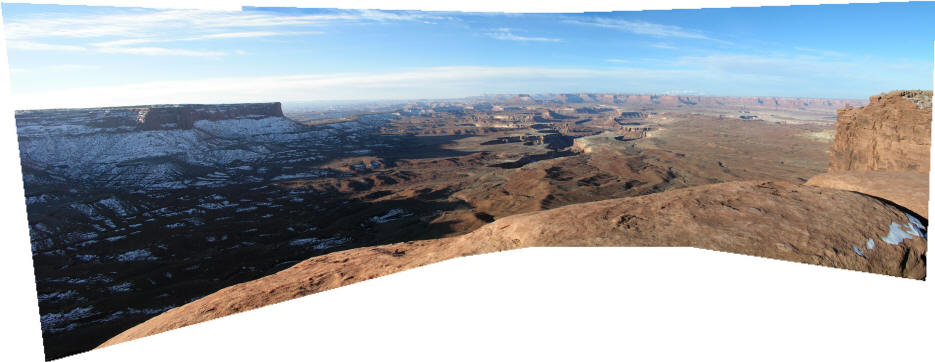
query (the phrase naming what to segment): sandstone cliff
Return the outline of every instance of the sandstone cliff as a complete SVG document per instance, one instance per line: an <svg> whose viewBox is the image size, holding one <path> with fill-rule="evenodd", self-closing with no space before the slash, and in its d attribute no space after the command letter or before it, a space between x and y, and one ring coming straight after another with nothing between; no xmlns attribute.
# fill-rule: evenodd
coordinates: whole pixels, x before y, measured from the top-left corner
<svg viewBox="0 0 935 362"><path fill-rule="evenodd" d="M196 120L209 120L213 121L226 119L249 118L284 117L280 102L270 103L228 104L218 105L188 105L154 106L142 107L138 112L137 121L144 130L152 130L170 128L191 129Z"/></svg>
<svg viewBox="0 0 935 362"><path fill-rule="evenodd" d="M928 176L930 160L932 109L932 91L896 91L871 97L869 105L857 108L847 107L839 110L834 141L831 152L829 172L811 178L806 184L811 185L859 192L888 200L927 218L928 212Z"/></svg>
<svg viewBox="0 0 935 362"><path fill-rule="evenodd" d="M846 107L838 111L835 140L832 146L829 172L862 170L869 171L900 171L929 172L929 155L931 144L930 140L932 116L932 91L895 91L871 97L869 105L857 108Z"/></svg>
<svg viewBox="0 0 935 362"><path fill-rule="evenodd" d="M308 259L290 268L263 278L229 287L190 303L170 310L126 331L104 343L103 347L361 281L456 257L535 246L682 246L724 251L920 279L925 277L925 228L919 220L882 201L852 192L775 182L733 182L689 188L637 197L577 204L545 211L509 216L462 236L409 242L341 251Z"/></svg>

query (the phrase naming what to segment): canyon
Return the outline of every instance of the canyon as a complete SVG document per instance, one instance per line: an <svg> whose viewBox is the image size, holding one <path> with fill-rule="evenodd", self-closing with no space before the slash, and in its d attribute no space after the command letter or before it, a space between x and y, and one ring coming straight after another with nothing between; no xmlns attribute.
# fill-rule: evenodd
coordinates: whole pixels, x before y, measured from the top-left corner
<svg viewBox="0 0 935 362"><path fill-rule="evenodd" d="M462 99L350 105L293 112L279 103L212 105L173 105L20 111L16 115L46 357L52 359L201 321L452 257L521 247L559 245L646 245L699 247L918 279L925 277L925 215L905 209L904 205L841 190L802 185L829 169L836 109L867 104L861 100L590 94L496 95ZM842 210L862 210L854 215L841 215Z"/></svg>

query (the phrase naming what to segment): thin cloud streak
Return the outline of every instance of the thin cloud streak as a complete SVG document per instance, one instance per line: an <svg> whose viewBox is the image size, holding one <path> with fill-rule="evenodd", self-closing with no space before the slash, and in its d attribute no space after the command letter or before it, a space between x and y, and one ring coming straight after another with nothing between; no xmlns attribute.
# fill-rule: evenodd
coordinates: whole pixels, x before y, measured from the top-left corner
<svg viewBox="0 0 935 362"><path fill-rule="evenodd" d="M84 15L80 16L47 14L39 18L6 19L5 30L11 49L33 51L90 51L107 54L124 54L154 56L178 56L211 58L225 56L227 52L157 47L127 47L133 45L156 43L185 42L230 39L264 38L287 36L325 34L320 30L277 30L276 28L286 26L324 26L336 23L408 21L417 21L440 18L429 14L406 13L390 13L370 10L337 12L332 14L295 15L257 11L227 12L196 10L167 10L163 11L150 11L105 15ZM78 44L61 45L46 43L43 39L74 39ZM92 40L96 42L81 43Z"/></svg>
<svg viewBox="0 0 935 362"><path fill-rule="evenodd" d="M638 35L643 35L657 37L668 37L692 39L716 40L698 31L679 27L679 26L660 24L644 21L634 21L621 19L601 18L597 17L586 20L571 19L563 21L566 23L587 26L607 28L618 30Z"/></svg>
<svg viewBox="0 0 935 362"><path fill-rule="evenodd" d="M12 40L7 43L8 49L27 51L81 52L93 52L107 54L124 54L154 56L160 56L164 55L213 58L221 57L228 54L224 52L214 51L203 51L155 47L133 47L115 46L120 45L134 44L139 42L124 41L116 42L98 43L89 48L80 46L53 44L29 41L17 40Z"/></svg>
<svg viewBox="0 0 935 362"><path fill-rule="evenodd" d="M176 30L208 36L226 33L235 28L269 28L285 26L327 26L339 22L355 22L422 21L428 19L439 19L440 17L427 14L407 13L390 13L370 10L350 11L328 14L295 15L279 13L269 13L257 11L225 12L205 10L168 10L164 11L151 11L128 14L81 16L69 16L15 19L6 21L5 28L8 39L29 39L51 37L88 38L108 36L137 38L154 37L164 34L168 30Z"/></svg>
<svg viewBox="0 0 935 362"><path fill-rule="evenodd" d="M38 67L28 68L11 68L10 71L12 73L17 73L40 72L46 73L51 72L66 72L98 69L102 68L100 66L92 65L70 64L63 64L61 65L55 65Z"/></svg>
<svg viewBox="0 0 935 362"><path fill-rule="evenodd" d="M134 55L157 56L169 55L174 56L184 56L195 57L216 58L228 55L224 52L212 51L199 51L183 49L178 49L155 47L102 47L94 50L98 52L108 54L129 54Z"/></svg>
<svg viewBox="0 0 935 362"><path fill-rule="evenodd" d="M496 30L498 31L487 33L486 35L492 38L499 40L515 41L528 42L559 42L562 40L558 38L538 37L534 37L522 36L513 34L512 29L506 28L501 28Z"/></svg>
<svg viewBox="0 0 935 362"><path fill-rule="evenodd" d="M135 38L93 43L89 45L100 47L107 47L131 45L149 43L162 43L206 40L229 39L262 38L284 36L309 35L320 35L326 33L322 31L253 31L251 32L231 32L210 34L191 37L169 38L170 37L150 38Z"/></svg>
<svg viewBox="0 0 935 362"><path fill-rule="evenodd" d="M8 49L32 51L86 51L87 48L79 46L70 45L52 44L40 42L20 40L8 40L7 45Z"/></svg>

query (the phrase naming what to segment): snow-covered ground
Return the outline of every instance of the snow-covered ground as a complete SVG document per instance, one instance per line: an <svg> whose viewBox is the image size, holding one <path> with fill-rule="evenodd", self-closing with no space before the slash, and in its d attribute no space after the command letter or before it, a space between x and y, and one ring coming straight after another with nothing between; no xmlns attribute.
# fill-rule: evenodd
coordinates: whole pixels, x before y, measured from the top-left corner
<svg viewBox="0 0 935 362"><path fill-rule="evenodd" d="M210 172L200 175L192 174L192 167L226 170L252 175L263 173L251 166L272 160L285 163L306 162L321 159L319 152L347 148L351 154L369 154L371 150L347 144L356 142L361 135L379 128L393 117L383 115L369 115L355 121L308 127L283 117L243 118L195 121L190 129L181 128L148 130L126 125L135 123L136 114L128 111L101 112L36 111L17 116L29 118L17 122L21 156L26 166L47 172L53 177L88 183L100 183L107 186L142 185L150 189L176 189L188 187L220 187L240 181L232 174L217 175ZM316 176L314 171L297 174L266 175L277 180ZM119 126L101 127L104 117L127 117ZM24 178L37 183L53 181L27 173ZM43 196L33 196L31 203L40 202ZM252 176L256 182L265 179Z"/></svg>

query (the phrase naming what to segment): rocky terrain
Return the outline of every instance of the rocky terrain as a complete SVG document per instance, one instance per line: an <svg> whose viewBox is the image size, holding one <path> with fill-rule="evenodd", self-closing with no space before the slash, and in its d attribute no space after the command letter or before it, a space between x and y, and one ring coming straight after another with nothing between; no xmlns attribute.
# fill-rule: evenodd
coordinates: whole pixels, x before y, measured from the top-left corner
<svg viewBox="0 0 935 362"><path fill-rule="evenodd" d="M392 115L370 115L351 122L315 127L303 125L283 117L278 104L251 105L126 107L122 108L30 111L16 114L43 331L48 358L80 351L105 336L235 280L243 281L258 277L290 259L285 254L313 251L339 245L347 239L329 235L317 238L307 234L317 228L308 222L325 213L329 202L317 203L302 190L277 188L270 184L292 179L343 175L347 172L309 167L319 160L368 154L389 147L374 130L388 122ZM286 249L273 253L261 251L271 243L283 244Z"/></svg>
<svg viewBox="0 0 935 362"><path fill-rule="evenodd" d="M909 171L929 173L930 136L932 116L931 100L933 91L896 91L871 97L869 105L862 107L841 109L838 113L835 140L832 149L829 172L842 171L865 170Z"/></svg>
<svg viewBox="0 0 935 362"><path fill-rule="evenodd" d="M577 204L550 210L510 216L496 221L466 235L451 238L417 241L343 251L308 259L284 271L253 281L226 288L196 301L168 311L126 331L104 343L102 347L376 277L456 257L534 246L675 246L694 247L921 279L925 276L926 229L921 221L884 202L852 192L775 182L733 182L689 188L643 196Z"/></svg>
<svg viewBox="0 0 935 362"><path fill-rule="evenodd" d="M817 186L854 191L886 199L908 209L927 219L930 161L932 110L932 91L917 91L896 91L871 97L869 105L857 108L847 107L839 111L828 173L812 177L807 184Z"/></svg>
<svg viewBox="0 0 935 362"><path fill-rule="evenodd" d="M408 242L421 246L473 234L518 214L541 212L595 201L668 194L674 190L737 181L777 182L750 195L774 189L804 192L799 184L828 169L829 139L815 136L830 133L836 100L796 101L785 105L725 97L721 105L700 98L670 106L657 96L646 96L650 103L621 103L624 95L507 95L457 100L350 106L282 114L280 104L214 105L168 105L17 112L17 122L46 356L51 359L93 348L123 331L168 310L196 301L221 289L274 274L312 258ZM816 254L793 242L789 252L773 254L732 245L710 244L712 248L919 278L917 263L900 269L891 265L888 249L841 237L829 252L849 261L786 257L791 253ZM890 222L917 227L893 229L921 234L928 220L890 214ZM888 231L869 222L859 230L880 245ZM847 209L872 205L850 200ZM898 242L896 248L916 245L916 241ZM890 210L878 202L872 210Z"/></svg>

